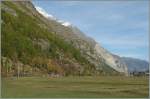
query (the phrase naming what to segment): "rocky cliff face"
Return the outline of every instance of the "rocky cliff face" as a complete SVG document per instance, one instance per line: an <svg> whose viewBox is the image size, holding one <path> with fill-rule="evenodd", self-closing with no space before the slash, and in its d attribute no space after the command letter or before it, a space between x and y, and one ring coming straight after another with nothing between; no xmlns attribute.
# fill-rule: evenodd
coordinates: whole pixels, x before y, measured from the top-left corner
<svg viewBox="0 0 150 99"><path fill-rule="evenodd" d="M95 46L96 53L105 60L106 63L117 71L127 74L128 74L128 72L127 65L122 61L120 57L112 54L102 47L97 43Z"/></svg>
<svg viewBox="0 0 150 99"><path fill-rule="evenodd" d="M112 54L105 49L93 39L87 36L81 31L76 27L74 26L63 27L56 21L58 28L59 26L59 31L56 29L54 29L56 33L62 37L67 41L72 44L77 48L80 49L81 52L83 56L87 58L93 65L94 63L97 69L102 69L101 63L105 62L106 64L115 70L121 73L123 73L127 75L128 73L127 65L122 61L120 57ZM68 31L62 32L64 28ZM52 21L50 20L49 20L50 22ZM54 23L54 20L53 21Z"/></svg>
<svg viewBox="0 0 150 99"><path fill-rule="evenodd" d="M20 57L20 60L25 58L30 59L30 53L28 56L28 48L29 49L33 47L33 49L29 51L35 51L35 56L31 56L34 57L36 56L37 52L39 52L43 55L44 54L45 56L40 56L41 58L44 57L48 58L48 63L51 59L52 60L51 64L56 65L61 65L61 67L64 71L67 70L69 74L71 72L78 71L74 74L76 74L79 72L83 72L85 68L86 73L87 72L93 72L92 68L96 68L96 70L105 72L106 73L114 72L121 73L127 75L128 73L127 67L124 63L120 58L120 57L112 54L105 49L101 46L96 41L89 37L88 37L76 27L70 24L65 23L55 18L51 18L43 16L34 6L31 2L22 1L20 2L15 1L13 2L4 2L3 6L2 7L2 21L4 21L2 25L2 27L4 31L2 34L2 40L4 40L2 43L2 47L4 47L2 51L5 52L7 48L4 46L6 42L7 43L11 46L10 48L14 49L14 52L19 55L17 57ZM7 36L4 35L10 33L6 31L5 24L7 27L7 25L14 31L15 35L21 35L19 36L23 38L23 43L27 43L28 45L30 41L30 48L27 46L23 46L21 42L20 44L21 46L18 45L18 49L16 51L13 45L12 47L10 43L15 41L5 41ZM43 66L43 62L39 63L38 59L34 59L36 64L31 63L27 60L26 64L30 65L30 64L34 66L38 63L38 68L42 68L39 66ZM10 54L6 53L1 55L5 56L4 57L13 56L11 52ZM5 21L9 20L10 18L12 22L9 26L7 22L5 22ZM23 19L24 17L25 21L30 21L28 22L20 23L21 19L24 21ZM21 49L26 49L23 53L19 51ZM21 40L18 38L12 39L12 37L9 37L13 40L17 40L15 39ZM20 28L16 30L16 26L20 27ZM16 31L18 31L23 34L18 34L18 32ZM54 54L55 55L59 56L54 58ZM61 45L64 43L65 47ZM17 22L13 22L12 20L14 20ZM48 66L46 63L44 66ZM68 49L72 49L73 50L68 50ZM58 67L59 71L61 70ZM17 18L20 17L20 19ZM19 58L18 59L15 60L19 60ZM72 68L70 69L67 68Z"/></svg>
<svg viewBox="0 0 150 99"><path fill-rule="evenodd" d="M101 68L101 62L104 62L112 68L119 72L124 73L127 75L128 73L127 65L122 61L120 57L112 54L101 46L100 45L100 44L96 42L96 41L91 38L90 38L85 35L82 35L84 34L80 31L77 31L76 28L74 28L76 29L72 28L74 33L77 35L76 38L77 39L81 41L81 42L74 41L76 42L74 43L78 43L75 45L81 46L79 47L81 51L83 51L85 55L88 59L90 61L94 63L98 69Z"/></svg>
<svg viewBox="0 0 150 99"><path fill-rule="evenodd" d="M123 73L128 74L128 72L126 64L121 60L119 56L114 55L109 52L101 46L94 40L91 38L87 36L81 31L76 27L71 24L67 25L69 26L64 26L61 22L57 20L59 19L54 18L52 19L48 18L50 23L54 22L53 23L55 24L55 28L54 26L53 29L56 33L62 37L67 41L72 44L77 48L80 49L81 53L92 63L95 64L96 68L99 69L101 68L101 63L106 62L106 64L110 66L112 68L119 72Z"/></svg>

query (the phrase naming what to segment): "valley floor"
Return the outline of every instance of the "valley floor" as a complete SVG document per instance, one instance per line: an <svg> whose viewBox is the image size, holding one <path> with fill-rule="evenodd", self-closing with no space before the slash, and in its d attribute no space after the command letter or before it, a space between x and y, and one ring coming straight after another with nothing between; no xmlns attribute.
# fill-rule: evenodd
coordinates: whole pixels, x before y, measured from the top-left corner
<svg viewBox="0 0 150 99"><path fill-rule="evenodd" d="M50 78L44 77L46 78L38 77L23 77L18 79L16 78L2 78L2 97L13 98L29 98L78 98L90 98L107 97L105 98L114 97L112 98L121 97L130 97L128 98L135 97L148 97L149 90L149 86L148 77L127 77L111 76L89 77L85 76L87 77L66 77L54 78Z"/></svg>

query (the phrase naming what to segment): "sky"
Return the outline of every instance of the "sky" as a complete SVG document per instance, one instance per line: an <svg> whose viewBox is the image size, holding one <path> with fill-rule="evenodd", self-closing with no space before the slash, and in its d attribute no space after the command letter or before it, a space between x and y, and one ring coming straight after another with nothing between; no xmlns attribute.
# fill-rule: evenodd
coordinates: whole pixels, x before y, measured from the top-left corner
<svg viewBox="0 0 150 99"><path fill-rule="evenodd" d="M91 37L96 40L99 44L112 53L121 56L137 58L145 60L148 60L149 52L149 20L149 1L147 0L131 0L121 1L117 0L109 1L95 1L69 1L65 0L61 1L57 0L35 0L33 1L32 1L36 8L38 8L41 10L50 17L54 17L58 19L66 21L67 24L71 23L72 24L77 27L88 36Z"/></svg>

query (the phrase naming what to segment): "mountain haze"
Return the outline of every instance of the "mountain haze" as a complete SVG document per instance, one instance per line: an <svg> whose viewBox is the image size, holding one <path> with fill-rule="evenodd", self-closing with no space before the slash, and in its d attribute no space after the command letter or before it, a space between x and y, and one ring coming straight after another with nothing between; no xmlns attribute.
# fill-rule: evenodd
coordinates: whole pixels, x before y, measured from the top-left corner
<svg viewBox="0 0 150 99"><path fill-rule="evenodd" d="M128 67L128 71L131 72L144 72L149 70L149 63L147 61L139 59L127 57L122 57L121 59L123 60Z"/></svg>

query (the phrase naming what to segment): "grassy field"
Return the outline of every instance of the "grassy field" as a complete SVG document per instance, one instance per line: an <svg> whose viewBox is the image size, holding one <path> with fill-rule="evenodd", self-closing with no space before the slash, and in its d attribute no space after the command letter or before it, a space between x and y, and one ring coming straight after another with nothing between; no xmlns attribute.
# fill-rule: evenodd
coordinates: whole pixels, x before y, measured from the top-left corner
<svg viewBox="0 0 150 99"><path fill-rule="evenodd" d="M2 97L7 97L16 98L14 97L21 98L21 97L25 98L29 97L30 98L38 98L36 97L43 98L51 98L49 97L56 98L89 98L108 97L106 98L113 97L139 97L148 97L148 93L149 87L148 83L148 78L144 77L106 77L102 76L104 77L66 77L56 78L28 77L23 77L18 79L16 78L3 78L2 81Z"/></svg>

